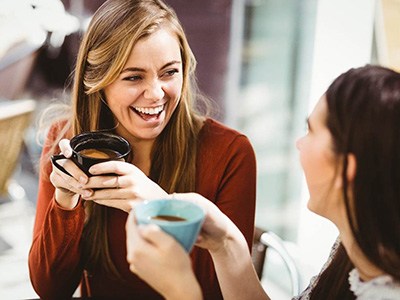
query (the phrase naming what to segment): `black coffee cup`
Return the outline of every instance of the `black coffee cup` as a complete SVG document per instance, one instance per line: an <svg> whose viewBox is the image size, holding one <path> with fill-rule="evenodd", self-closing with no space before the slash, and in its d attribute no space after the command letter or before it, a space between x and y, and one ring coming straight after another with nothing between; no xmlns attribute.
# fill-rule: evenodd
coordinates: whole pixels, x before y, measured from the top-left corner
<svg viewBox="0 0 400 300"><path fill-rule="evenodd" d="M127 160L131 150L130 144L123 138L117 135L106 132L86 132L77 135L70 140L70 145L72 149L72 155L70 158L82 171L90 177L91 175L88 170L91 166L95 164L112 160ZM51 158L53 165L66 174L70 175L57 161L60 159L66 159L65 155L59 154L61 155L53 155Z"/></svg>

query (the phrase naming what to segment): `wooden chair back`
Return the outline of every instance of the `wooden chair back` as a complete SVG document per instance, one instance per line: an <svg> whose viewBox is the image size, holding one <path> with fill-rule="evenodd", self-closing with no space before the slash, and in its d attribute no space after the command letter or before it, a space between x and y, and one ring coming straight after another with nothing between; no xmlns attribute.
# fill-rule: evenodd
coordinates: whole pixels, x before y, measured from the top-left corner
<svg viewBox="0 0 400 300"><path fill-rule="evenodd" d="M7 193L9 181L13 174L17 166L24 141L26 130L31 122L31 118L36 106L35 100L2 100L0 103L0 195L3 195Z"/></svg>

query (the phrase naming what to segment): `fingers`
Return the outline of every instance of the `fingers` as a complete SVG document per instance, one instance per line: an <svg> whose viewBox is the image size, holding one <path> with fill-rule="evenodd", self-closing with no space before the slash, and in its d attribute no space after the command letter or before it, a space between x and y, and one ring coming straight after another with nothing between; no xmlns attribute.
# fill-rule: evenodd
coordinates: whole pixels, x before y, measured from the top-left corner
<svg viewBox="0 0 400 300"><path fill-rule="evenodd" d="M142 261L144 257L152 257L155 259L162 253L176 253L180 252L185 253L183 247L171 236L165 232L158 226L154 224L144 225L137 225L135 221L132 217L129 217L126 225L127 231L127 259L130 264L134 265Z"/></svg>
<svg viewBox="0 0 400 300"><path fill-rule="evenodd" d="M72 149L70 145L70 141L67 139L62 139L61 141L60 139L59 145L61 152L68 158L72 156Z"/></svg>
<svg viewBox="0 0 400 300"><path fill-rule="evenodd" d="M146 261L149 257L156 257L155 253L161 245L165 246L167 242L165 242L164 238L165 233L156 225L152 225L140 226L137 225L133 211L132 210L129 214L125 227L127 234L126 244L127 246L127 260L130 265L130 269L133 273L137 273L137 264L143 263L145 257Z"/></svg>
<svg viewBox="0 0 400 300"><path fill-rule="evenodd" d="M92 188L99 188L97 189L105 188L109 188L120 189L124 188L129 185L132 181L128 178L130 177L115 175L107 175L103 176L92 176L87 183L86 186Z"/></svg>
<svg viewBox="0 0 400 300"><path fill-rule="evenodd" d="M64 189L69 187L73 188L77 188L79 184L76 181L80 182L80 187L88 181L88 177L74 162L69 159L60 159L58 163L68 172L71 176L64 173L57 168L53 167L53 171L54 175L60 175L58 176L53 176L55 180L62 179L66 182L66 186L62 186ZM59 143L59 147L62 153L66 158L70 158L72 155L72 149L70 145L70 140L66 139L62 139Z"/></svg>
<svg viewBox="0 0 400 300"><path fill-rule="evenodd" d="M112 161L108 161L103 163L99 163L92 166L89 170L90 174L95 175L109 174L111 173L121 175L129 173L143 173L141 170L132 164L121 161L114 160Z"/></svg>
<svg viewBox="0 0 400 300"><path fill-rule="evenodd" d="M135 240L137 240L137 235L138 235L137 231L137 227L135 217L133 211L131 211L128 216L125 226L127 234L127 259L130 264L133 258L133 256L132 258L134 248L133 247L135 244Z"/></svg>
<svg viewBox="0 0 400 300"><path fill-rule="evenodd" d="M165 232L158 226L154 224L150 224L148 225L139 227L139 231L142 237L149 243L158 248L161 247L174 247L178 244L177 242L172 236Z"/></svg>
<svg viewBox="0 0 400 300"><path fill-rule="evenodd" d="M104 200L108 201L113 200L113 201L118 200L122 200L126 201L130 199L135 199L135 195L130 190L126 190L121 188L98 188L92 189L85 186L83 187L86 189L94 191L88 196L83 196L85 200L93 200L97 201Z"/></svg>
<svg viewBox="0 0 400 300"><path fill-rule="evenodd" d="M151 244L154 247L163 247L177 244L176 240L171 236L163 231L160 227L154 224L144 225L137 225L135 215L132 209L130 213L129 213L125 227L127 232L127 242L128 250L133 249L134 244L136 248L140 248L138 245L141 243ZM130 252L128 251L128 256Z"/></svg>
<svg viewBox="0 0 400 300"><path fill-rule="evenodd" d="M88 197L84 196L83 199L95 201L100 204L115 207L127 211L131 210L129 204L124 204L123 201L158 199L166 197L168 195L158 184L154 182L135 166L129 163L118 161L107 161L109 162L100 163L92 166L88 171L95 176L91 176L88 181L84 186L85 189L91 189L95 192Z"/></svg>
<svg viewBox="0 0 400 300"><path fill-rule="evenodd" d="M53 166L52 174L51 172L50 176L50 180L54 187L62 191L81 195L85 197L91 196L93 192L90 188L84 188L84 185L87 183L88 179L87 175L80 170L71 160L67 159L60 159L59 163L71 176L63 172L56 167Z"/></svg>
<svg viewBox="0 0 400 300"><path fill-rule="evenodd" d="M66 190L68 190L74 193L84 194L82 192L90 189L84 189L83 186L83 180L78 180L73 177L66 174L65 174L57 169L58 170L53 170L53 171L50 175L50 180L52 183L54 187L59 188ZM85 195L89 195L88 193L84 193Z"/></svg>

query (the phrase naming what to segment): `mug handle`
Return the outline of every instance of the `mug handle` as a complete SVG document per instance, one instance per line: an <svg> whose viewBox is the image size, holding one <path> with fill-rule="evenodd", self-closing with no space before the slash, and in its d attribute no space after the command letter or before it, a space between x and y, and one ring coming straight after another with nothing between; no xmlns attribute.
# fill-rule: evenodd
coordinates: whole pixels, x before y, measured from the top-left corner
<svg viewBox="0 0 400 300"><path fill-rule="evenodd" d="M72 176L69 172L64 169L57 161L57 160L62 159L68 159L62 154L58 155L55 155L51 156L51 160L53 165L58 169L64 173L70 176Z"/></svg>

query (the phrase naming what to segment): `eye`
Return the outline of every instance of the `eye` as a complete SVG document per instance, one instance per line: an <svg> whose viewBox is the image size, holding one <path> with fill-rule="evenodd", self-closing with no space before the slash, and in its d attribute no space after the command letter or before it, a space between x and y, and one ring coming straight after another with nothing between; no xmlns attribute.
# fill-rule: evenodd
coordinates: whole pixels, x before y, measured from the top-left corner
<svg viewBox="0 0 400 300"><path fill-rule="evenodd" d="M128 81L138 81L142 79L142 77L138 75L134 75L132 76L128 76L123 78L123 80Z"/></svg>
<svg viewBox="0 0 400 300"><path fill-rule="evenodd" d="M179 70L177 69L172 69L170 70L169 70L164 73L164 76L171 77L177 73L179 73Z"/></svg>

